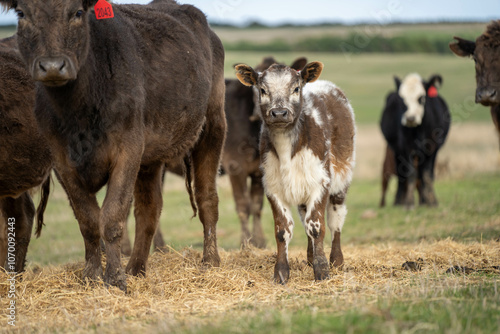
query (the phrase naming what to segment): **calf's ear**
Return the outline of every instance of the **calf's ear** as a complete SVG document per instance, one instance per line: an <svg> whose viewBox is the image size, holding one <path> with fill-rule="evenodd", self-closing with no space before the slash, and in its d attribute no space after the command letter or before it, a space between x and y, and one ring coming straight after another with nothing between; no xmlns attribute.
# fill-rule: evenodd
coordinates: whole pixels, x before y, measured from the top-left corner
<svg viewBox="0 0 500 334"><path fill-rule="evenodd" d="M453 38L457 41L451 42L449 44L449 48L450 48L452 52L461 57L463 57L470 56L474 54L476 45L475 42L463 39L459 37L455 37Z"/></svg>
<svg viewBox="0 0 500 334"><path fill-rule="evenodd" d="M307 63L307 58L303 57L299 57L301 58L298 58L289 66L293 69L297 71L299 71L303 69Z"/></svg>
<svg viewBox="0 0 500 334"><path fill-rule="evenodd" d="M324 66L323 63L319 62L311 62L304 67L301 72L302 79L303 79L305 83L308 83L316 81L319 77L322 71Z"/></svg>
<svg viewBox="0 0 500 334"><path fill-rule="evenodd" d="M17 0L0 0L0 8L4 11L8 11L9 9L16 8L17 6Z"/></svg>
<svg viewBox="0 0 500 334"><path fill-rule="evenodd" d="M253 86L257 84L258 75L254 70L253 68L245 64L240 64L235 66L236 74L236 75L238 79L243 85L248 86Z"/></svg>

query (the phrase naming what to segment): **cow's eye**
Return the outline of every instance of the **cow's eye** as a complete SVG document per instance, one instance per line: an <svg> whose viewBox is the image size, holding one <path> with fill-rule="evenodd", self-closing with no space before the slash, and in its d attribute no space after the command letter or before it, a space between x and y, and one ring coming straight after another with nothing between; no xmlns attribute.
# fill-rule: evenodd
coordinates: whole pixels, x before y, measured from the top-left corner
<svg viewBox="0 0 500 334"><path fill-rule="evenodd" d="M261 95L265 95L268 93L263 89L261 89Z"/></svg>
<svg viewBox="0 0 500 334"><path fill-rule="evenodd" d="M79 10L75 13L75 17L77 18L81 18L83 14L83 10Z"/></svg>
<svg viewBox="0 0 500 334"><path fill-rule="evenodd" d="M18 18L19 19L21 19L25 17L24 12L20 10L17 10L15 11Z"/></svg>
<svg viewBox="0 0 500 334"><path fill-rule="evenodd" d="M420 96L418 100L419 104L423 105L425 102L425 96Z"/></svg>
<svg viewBox="0 0 500 334"><path fill-rule="evenodd" d="M294 90L294 93L299 93L300 89L300 87L296 87Z"/></svg>

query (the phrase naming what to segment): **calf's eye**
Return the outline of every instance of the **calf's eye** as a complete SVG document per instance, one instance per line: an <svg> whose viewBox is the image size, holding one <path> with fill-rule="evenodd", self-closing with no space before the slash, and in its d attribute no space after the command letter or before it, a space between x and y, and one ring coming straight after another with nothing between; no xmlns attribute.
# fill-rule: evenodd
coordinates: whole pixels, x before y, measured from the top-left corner
<svg viewBox="0 0 500 334"><path fill-rule="evenodd" d="M296 87L294 90L294 93L299 93L300 89L300 87Z"/></svg>
<svg viewBox="0 0 500 334"><path fill-rule="evenodd" d="M419 104L423 105L425 101L425 96L420 96L418 100Z"/></svg>
<svg viewBox="0 0 500 334"><path fill-rule="evenodd" d="M25 17L24 12L20 10L17 10L15 11L18 18L19 19L21 19Z"/></svg>
<svg viewBox="0 0 500 334"><path fill-rule="evenodd" d="M262 95L266 95L267 94L265 90L263 89L261 89L261 93Z"/></svg>
<svg viewBox="0 0 500 334"><path fill-rule="evenodd" d="M83 10L79 10L75 13L75 17L78 18L82 17L83 13Z"/></svg>

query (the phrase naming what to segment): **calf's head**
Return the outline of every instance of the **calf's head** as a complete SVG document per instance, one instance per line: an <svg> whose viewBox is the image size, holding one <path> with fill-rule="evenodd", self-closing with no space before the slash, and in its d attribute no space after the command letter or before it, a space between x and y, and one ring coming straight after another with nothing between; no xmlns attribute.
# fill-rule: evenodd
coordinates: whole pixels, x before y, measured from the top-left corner
<svg viewBox="0 0 500 334"><path fill-rule="evenodd" d="M398 77L394 76L396 87L396 92L402 101L401 107L402 111L401 122L404 127L415 127L421 125L425 112L426 102L428 98L432 98L437 96L437 89L442 83L442 79L440 75L434 75L426 82L416 72L408 75L401 81Z"/></svg>
<svg viewBox="0 0 500 334"><path fill-rule="evenodd" d="M19 50L34 80L40 81L47 86L61 86L76 78L80 67L87 57L89 46L89 34L88 11L98 0L0 0L0 4L6 9L13 9L17 13L18 19L17 37Z"/></svg>
<svg viewBox="0 0 500 334"><path fill-rule="evenodd" d="M500 20L494 21L488 26L486 31L474 41L465 40L459 37L454 37L455 41L449 44L450 49L457 55L463 57L471 57L475 60L476 82L476 103L480 103L486 106L500 104Z"/></svg>
<svg viewBox="0 0 500 334"><path fill-rule="evenodd" d="M243 64L235 66L237 77L241 83L247 86L255 86L259 93L259 101L261 114L261 118L268 127L275 129L288 129L293 128L300 116L302 105L302 90L305 84L316 81L319 77L323 68L323 64L319 62L313 62L308 64L300 71L295 70L285 65L275 64L262 72L257 72L250 66Z"/></svg>

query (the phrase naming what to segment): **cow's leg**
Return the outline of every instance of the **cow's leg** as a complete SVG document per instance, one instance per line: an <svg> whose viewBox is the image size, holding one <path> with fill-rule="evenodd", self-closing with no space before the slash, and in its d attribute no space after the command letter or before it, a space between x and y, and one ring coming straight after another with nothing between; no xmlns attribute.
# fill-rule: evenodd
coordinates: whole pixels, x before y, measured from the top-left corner
<svg viewBox="0 0 500 334"><path fill-rule="evenodd" d="M277 261L275 265L274 276L274 280L279 283L283 284L288 281L290 274L288 258L288 245L292 238L294 224L290 209L273 196L268 196L268 198L273 214L275 225L275 237L277 245Z"/></svg>
<svg viewBox="0 0 500 334"><path fill-rule="evenodd" d="M2 205L2 201L5 199L0 199L0 268L5 268L8 272L8 270L5 266L7 258L8 245L7 232L7 219L3 214Z"/></svg>
<svg viewBox="0 0 500 334"><path fill-rule="evenodd" d="M8 236L14 236L15 240L15 245L12 254L14 256L15 264L13 268L7 267L7 271L19 273L24 271L26 256L31 237L32 230L35 213L35 208L31 198L27 191L16 198L5 198L0 201L1 210L7 224L7 246L8 244ZM14 222L14 225L9 225L9 222ZM8 229L12 227L14 229Z"/></svg>
<svg viewBox="0 0 500 334"><path fill-rule="evenodd" d="M408 210L414 206L414 198L415 184L417 176L417 171L414 164L414 157L411 155L407 155L399 154L400 159L396 159L397 172L398 176L398 187L395 201L394 205L404 205Z"/></svg>
<svg viewBox="0 0 500 334"><path fill-rule="evenodd" d="M160 226L159 222L156 231L154 235L153 242L154 251L163 251L165 248L166 244L164 240Z"/></svg>
<svg viewBox="0 0 500 334"><path fill-rule="evenodd" d="M389 181L392 175L396 174L396 164L395 159L394 152L387 144L385 157L383 165L382 176L382 194L380 203L380 207L385 207L385 199Z"/></svg>
<svg viewBox="0 0 500 334"><path fill-rule="evenodd" d="M341 248L341 234L347 213L347 209L345 204L345 200L346 192L330 195L327 205L327 218L328 226L331 232L332 243L330 257L330 265L337 267L341 267L344 262L343 254Z"/></svg>
<svg viewBox="0 0 500 334"><path fill-rule="evenodd" d="M266 248L266 240L262 226L261 219L262 208L263 206L264 190L262 182L262 175L251 175L251 214L253 217L253 234L251 242L255 247L262 248Z"/></svg>
<svg viewBox="0 0 500 334"><path fill-rule="evenodd" d="M8 228L12 226L8 224L10 218L14 222L15 222L13 234L15 237L16 242L13 254L15 258L15 264L14 269L8 268L8 271L19 273L24 271L24 267L26 260L26 255L28 252L28 247L31 240L31 232L33 228L33 220L35 217L35 206L27 191L17 198L5 198L0 201L2 213L7 219L7 232L12 231ZM8 232L6 236L10 236Z"/></svg>
<svg viewBox="0 0 500 334"><path fill-rule="evenodd" d="M237 174L230 174L229 176L232 188L234 201L235 201L236 209L241 225L241 244L243 248L247 247L249 242L252 237L248 225L250 224L248 223L250 212L250 200L247 187L246 181L247 175L241 172Z"/></svg>
<svg viewBox="0 0 500 334"><path fill-rule="evenodd" d="M153 237L157 231L162 205L162 190L161 192L162 179L164 164L158 164L153 166L141 167L136 182L134 192L134 204L135 208L134 212L136 221L136 232L133 251L126 269L126 272L132 275L145 275L147 262Z"/></svg>
<svg viewBox="0 0 500 334"><path fill-rule="evenodd" d="M307 264L311 266L313 265L314 257L313 246L313 242L311 238L306 234L308 239L307 254ZM305 228L305 217L307 210L307 206L305 205L299 205L298 208L299 215L301 219L301 221Z"/></svg>
<svg viewBox="0 0 500 334"><path fill-rule="evenodd" d="M497 138L499 141L499 148L500 146L500 105L494 105L496 106L492 106L490 110L491 116L495 126L497 134Z"/></svg>
<svg viewBox="0 0 500 334"><path fill-rule="evenodd" d="M325 223L324 216L326 204L329 197L327 193L322 199L306 206L305 210L305 214L301 214L302 222L305 228L309 240L309 244L312 248L312 254L313 256L312 263L315 279L320 280L327 279L329 276L329 265L325 255L323 245L325 233ZM304 210L304 206L299 206L299 212ZM308 258L309 256L309 245L308 247Z"/></svg>
<svg viewBox="0 0 500 334"><path fill-rule="evenodd" d="M129 235L129 231L128 227L129 221L128 218L125 222L123 232L121 243L121 253L126 256L130 256L132 251L131 243Z"/></svg>
<svg viewBox="0 0 500 334"><path fill-rule="evenodd" d="M426 160L419 166L420 184L421 189L420 191L423 199L421 203L430 206L437 206L438 204L437 197L436 197L433 184L434 180L434 168L436 157L436 153L435 153Z"/></svg>
<svg viewBox="0 0 500 334"><path fill-rule="evenodd" d="M216 226L219 216L218 205L219 201L216 186L216 180L219 169L222 150L224 145L226 130L226 120L224 110L224 99L225 85L222 71L221 70L214 82L214 86L211 93L205 124L199 139L192 152L192 157L194 173L195 198L199 211L199 216L203 225L204 233L204 246L202 262L214 266L220 266L220 261L217 246Z"/></svg>

